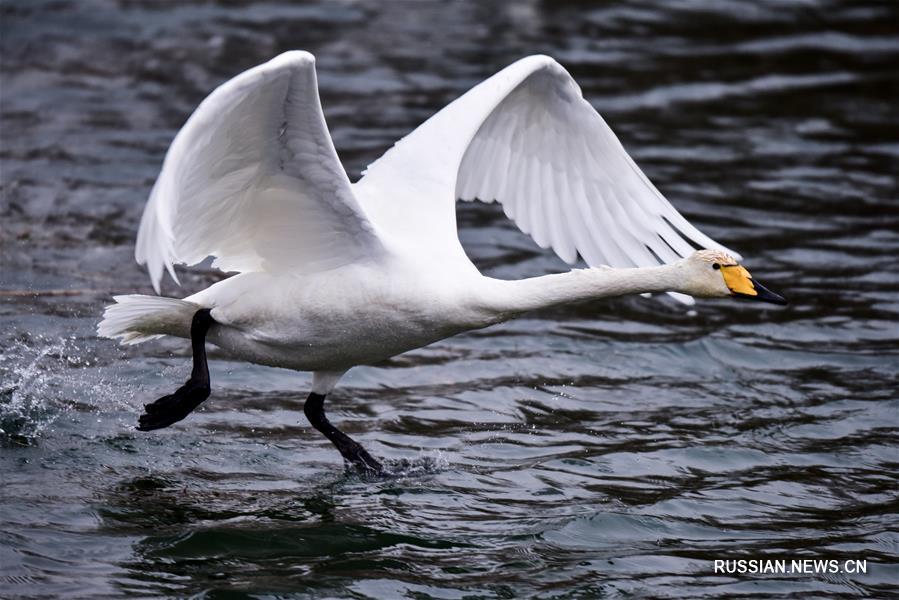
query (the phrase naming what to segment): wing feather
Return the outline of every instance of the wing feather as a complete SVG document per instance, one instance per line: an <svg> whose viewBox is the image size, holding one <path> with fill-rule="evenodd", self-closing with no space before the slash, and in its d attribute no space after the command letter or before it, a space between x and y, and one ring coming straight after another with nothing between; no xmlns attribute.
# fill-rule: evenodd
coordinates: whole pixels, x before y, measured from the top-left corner
<svg viewBox="0 0 899 600"><path fill-rule="evenodd" d="M334 148L320 107L313 56L307 52L287 52L228 81L211 93L194 112L172 142L141 220L135 256L139 263L146 264L156 292L166 269L177 283L173 264L197 264L209 256L215 256L214 266L228 271L311 270L331 268L377 254L382 247L372 225L356 199Z"/></svg>
<svg viewBox="0 0 899 600"><path fill-rule="evenodd" d="M456 199L500 202L506 215L542 247L551 247L565 262L574 263L578 254L591 266L633 267L672 262L693 253L694 246L720 249L738 257L688 223L641 172L602 117L583 98L579 87L559 64L547 56L533 56L518 61L476 87L446 107L397 144L370 167L356 186L373 220L405 237L409 244L439 252L464 255L456 235L452 207ZM390 195L383 193L391 185Z"/></svg>

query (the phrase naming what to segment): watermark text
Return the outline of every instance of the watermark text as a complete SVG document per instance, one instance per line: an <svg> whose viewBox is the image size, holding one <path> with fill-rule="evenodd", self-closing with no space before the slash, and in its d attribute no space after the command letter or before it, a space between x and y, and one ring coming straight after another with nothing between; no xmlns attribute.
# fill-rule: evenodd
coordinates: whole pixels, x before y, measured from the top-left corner
<svg viewBox="0 0 899 600"><path fill-rule="evenodd" d="M746 575L771 574L815 575L830 574L867 574L867 559L850 559L846 560L830 559L735 559L719 560L715 559L714 564L714 574Z"/></svg>

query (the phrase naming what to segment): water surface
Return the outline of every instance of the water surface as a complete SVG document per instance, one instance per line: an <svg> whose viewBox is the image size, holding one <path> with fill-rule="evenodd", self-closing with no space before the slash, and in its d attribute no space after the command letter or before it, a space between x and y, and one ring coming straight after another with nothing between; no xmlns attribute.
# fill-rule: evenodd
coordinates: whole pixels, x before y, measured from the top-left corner
<svg viewBox="0 0 899 600"><path fill-rule="evenodd" d="M899 366L899 218L896 175L899 170L899 11L893 2L478 2L325 2L300 5L244 2L84 2L7 0L0 5L0 138L2 261L0 280L0 474L0 595L7 597L214 597L499 598L689 597L890 595L898 592L897 449ZM791 299L789 308L701 300L692 312L667 300L619 299L534 314L525 319L446 340L378 366L353 369L329 400L330 415L377 456L410 463L396 477L371 482L343 474L338 455L301 415L308 375L235 363L213 352L213 398L185 422L151 435L132 430L143 403L171 391L188 374L187 344L176 339L124 349L93 335L99 315L114 293L151 292L147 276L131 259L139 216L168 144L191 110L216 84L282 51L298 47L316 53L323 105L341 158L352 178L401 136L470 86L523 55L545 52L563 62L653 181L688 218L711 236L742 252L755 276ZM564 265L521 235L493 205L459 206L460 237L473 259L489 275L512 278L558 271ZM726 558L865 559L869 572L862 574L715 575L712 561ZM186 291L167 284L164 293L180 296L216 281L218 274L198 268L182 274Z"/></svg>

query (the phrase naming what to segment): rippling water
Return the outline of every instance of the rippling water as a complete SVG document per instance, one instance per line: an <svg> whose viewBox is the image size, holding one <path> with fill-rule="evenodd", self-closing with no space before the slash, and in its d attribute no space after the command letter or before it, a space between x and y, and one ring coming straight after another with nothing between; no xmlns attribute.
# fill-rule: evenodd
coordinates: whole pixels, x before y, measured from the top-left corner
<svg viewBox="0 0 899 600"><path fill-rule="evenodd" d="M192 3L18 1L4 0L0 41L2 284L0 311L0 494L0 597L59 597L236 595L380 598L589 598L610 595L707 597L889 595L899 592L897 509L899 342L899 108L899 10L894 2L578 2L323 2L295 6L237 1ZM133 240L143 204L171 137L202 97L223 80L292 47L317 53L323 104L340 154L352 179L396 139L476 82L523 55L545 51L564 63L654 182L699 228L743 253L750 270L793 302L786 308L700 300L694 314L666 300L622 299L540 313L505 325L452 338L376 367L355 368L329 401L331 415L378 456L409 463L393 478L370 482L342 474L338 455L301 416L309 376L242 364L212 355L213 398L183 424L149 435L132 430L142 403L172 390L188 370L187 347L175 339L125 350L93 336L98 317L113 293L150 291L147 277L132 260ZM563 265L520 234L492 205L460 206L460 236L477 265L496 277L518 277L560 270ZM867 559L868 574L715 575L715 558ZM206 287L217 275L200 269L185 275L187 289Z"/></svg>

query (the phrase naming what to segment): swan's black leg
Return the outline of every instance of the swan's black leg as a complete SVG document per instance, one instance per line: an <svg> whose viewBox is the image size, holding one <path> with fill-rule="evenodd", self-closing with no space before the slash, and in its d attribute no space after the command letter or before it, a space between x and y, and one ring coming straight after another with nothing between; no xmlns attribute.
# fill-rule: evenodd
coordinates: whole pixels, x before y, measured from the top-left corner
<svg viewBox="0 0 899 600"><path fill-rule="evenodd" d="M381 464L375 459L358 443L332 425L326 417L323 405L326 396L312 392L308 397L304 405L304 413L314 428L326 436L336 447L346 461L361 472L372 474L379 474L383 471Z"/></svg>
<svg viewBox="0 0 899 600"><path fill-rule="evenodd" d="M210 395L210 382L205 347L205 338L210 326L216 322L211 318L210 309L203 309L196 312L192 320L190 333L193 356L193 367L191 376L184 385L172 394L161 398L152 403L145 405L145 413L139 417L138 431L148 431L163 428L183 419L203 402Z"/></svg>

